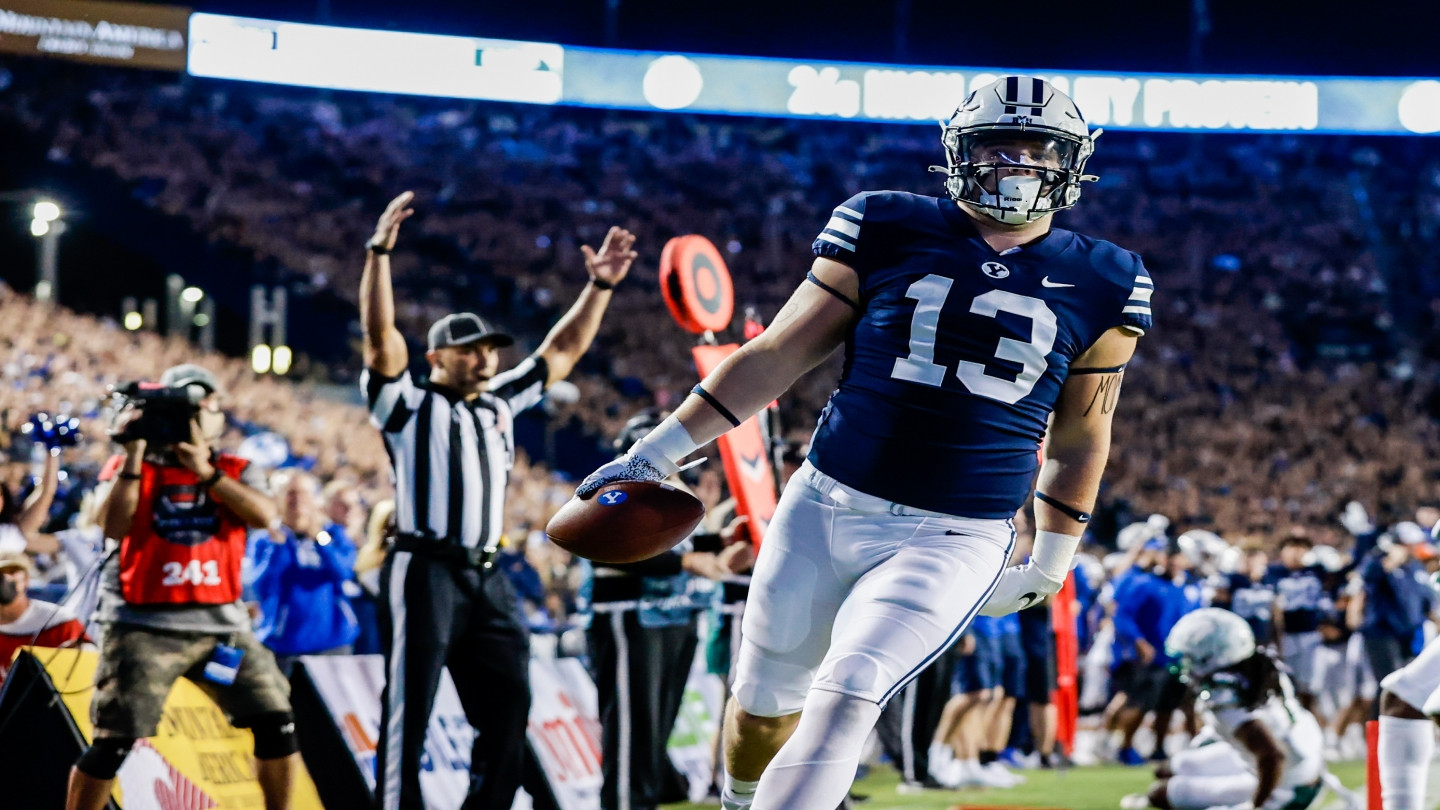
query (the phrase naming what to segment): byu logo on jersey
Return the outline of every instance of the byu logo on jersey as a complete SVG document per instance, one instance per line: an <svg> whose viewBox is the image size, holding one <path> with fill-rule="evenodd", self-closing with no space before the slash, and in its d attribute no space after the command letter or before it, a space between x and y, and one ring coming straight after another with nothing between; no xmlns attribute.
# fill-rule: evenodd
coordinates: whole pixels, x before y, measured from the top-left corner
<svg viewBox="0 0 1440 810"><path fill-rule="evenodd" d="M1009 276L1011 271L1005 266L999 262L992 261L982 264L981 269L984 274L991 278L998 279L1003 279Z"/></svg>
<svg viewBox="0 0 1440 810"><path fill-rule="evenodd" d="M601 505L608 506L618 505L624 502L628 497L626 493L616 490L603 493L597 499Z"/></svg>

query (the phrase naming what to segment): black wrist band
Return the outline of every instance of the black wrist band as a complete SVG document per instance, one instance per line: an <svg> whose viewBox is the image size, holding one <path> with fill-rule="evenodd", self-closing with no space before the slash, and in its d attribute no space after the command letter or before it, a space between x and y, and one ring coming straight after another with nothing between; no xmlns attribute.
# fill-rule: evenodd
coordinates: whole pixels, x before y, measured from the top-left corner
<svg viewBox="0 0 1440 810"><path fill-rule="evenodd" d="M211 476L201 483L201 486L206 489L209 489L216 485L224 476L223 471L218 468L217 467Z"/></svg>
<svg viewBox="0 0 1440 810"><path fill-rule="evenodd" d="M601 279L592 277L589 282L592 285L598 289L608 291L614 289L614 284Z"/></svg>
<svg viewBox="0 0 1440 810"><path fill-rule="evenodd" d="M702 385L697 384L690 392L697 395L703 399L723 417L732 424L733 427L738 427L742 423L735 416L712 395L703 389Z"/></svg>
<svg viewBox="0 0 1440 810"><path fill-rule="evenodd" d="M142 474L122 471L118 474L118 478L122 480L133 480L135 481L142 480Z"/></svg>
<svg viewBox="0 0 1440 810"><path fill-rule="evenodd" d="M367 251L379 256L389 256L391 252L390 248L386 247L382 243L372 240L365 245Z"/></svg>
<svg viewBox="0 0 1440 810"><path fill-rule="evenodd" d="M1055 499L1037 490L1034 493L1035 498L1060 512L1075 521L1081 523L1087 523L1093 518L1091 514L1074 508Z"/></svg>

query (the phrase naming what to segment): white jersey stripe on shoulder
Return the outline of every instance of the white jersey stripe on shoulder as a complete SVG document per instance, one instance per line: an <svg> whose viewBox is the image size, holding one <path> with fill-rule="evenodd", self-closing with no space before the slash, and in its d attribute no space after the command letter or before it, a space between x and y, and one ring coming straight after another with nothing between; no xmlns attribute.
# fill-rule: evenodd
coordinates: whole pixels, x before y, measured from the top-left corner
<svg viewBox="0 0 1440 810"><path fill-rule="evenodd" d="M1134 305L1136 306L1127 306L1122 309L1122 314L1142 314L1148 316L1152 314L1150 307L1146 306Z"/></svg>
<svg viewBox="0 0 1440 810"><path fill-rule="evenodd" d="M841 247L851 252L855 251L855 246L852 242L830 234L822 232L816 237L820 240L826 241Z"/></svg>
<svg viewBox="0 0 1440 810"><path fill-rule="evenodd" d="M1140 288L1138 287L1133 290L1129 300L1139 302L1149 303L1154 292L1154 288Z"/></svg>
<svg viewBox="0 0 1440 810"><path fill-rule="evenodd" d="M1153 288L1153 281L1149 277L1141 276L1136 276L1134 284Z"/></svg>
<svg viewBox="0 0 1440 810"><path fill-rule="evenodd" d="M841 218L833 216L827 223L826 230L834 231L852 238L857 238L860 232L860 228L858 224Z"/></svg>
<svg viewBox="0 0 1440 810"><path fill-rule="evenodd" d="M853 219L857 222L863 220L863 215L859 212L842 205L843 206L838 206L833 210L837 214L841 214Z"/></svg>

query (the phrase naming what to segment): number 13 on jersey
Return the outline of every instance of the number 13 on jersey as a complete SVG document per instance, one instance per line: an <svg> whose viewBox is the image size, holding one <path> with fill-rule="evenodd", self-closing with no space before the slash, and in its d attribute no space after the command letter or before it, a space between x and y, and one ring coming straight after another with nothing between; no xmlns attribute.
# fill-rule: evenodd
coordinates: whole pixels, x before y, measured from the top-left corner
<svg viewBox="0 0 1440 810"><path fill-rule="evenodd" d="M968 310L973 314L994 318L1002 311L1030 319L1033 325L1029 342L1003 337L998 340L994 358L1019 363L1023 367L1013 381L987 373L985 364L961 360L956 367L956 376L971 393L1010 404L1016 403L1030 393L1047 368L1047 356L1053 348L1058 329L1056 317L1043 300L1001 290L991 290L974 298ZM930 273L907 288L906 297L917 302L912 318L909 343L910 355L896 360L890 377L933 387L942 387L947 371L945 367L934 362L935 348L941 313L953 285L953 279Z"/></svg>

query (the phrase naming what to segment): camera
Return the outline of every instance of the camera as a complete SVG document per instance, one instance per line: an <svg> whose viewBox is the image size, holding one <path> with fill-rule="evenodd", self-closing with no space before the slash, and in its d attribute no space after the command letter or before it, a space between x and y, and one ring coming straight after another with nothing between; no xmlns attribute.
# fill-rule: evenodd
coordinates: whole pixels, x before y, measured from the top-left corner
<svg viewBox="0 0 1440 810"><path fill-rule="evenodd" d="M129 423L112 438L120 444L143 438L150 446L166 446L192 439L191 423L198 412L205 393L204 389L195 385L172 387L150 382L137 381L115 386L111 395L121 401L116 413L116 424L132 409L142 409L142 415Z"/></svg>

